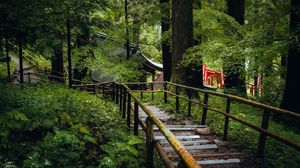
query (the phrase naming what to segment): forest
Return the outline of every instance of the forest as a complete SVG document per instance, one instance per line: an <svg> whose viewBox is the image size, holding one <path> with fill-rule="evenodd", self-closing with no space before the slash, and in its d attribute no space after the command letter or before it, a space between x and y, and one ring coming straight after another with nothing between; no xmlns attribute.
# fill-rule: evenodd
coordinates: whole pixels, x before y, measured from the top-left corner
<svg viewBox="0 0 300 168"><path fill-rule="evenodd" d="M220 137L233 148L248 154L241 164L226 166L231 167L297 167L300 160L300 107L298 83L300 59L300 0L105 0L12 0L0 0L0 167L164 167L168 167L157 147L153 147L147 124L154 125L164 135L164 130L145 108L149 105L158 107L163 111L173 113L178 118L207 126L215 136ZM135 114L136 106L144 110L150 119L145 121L145 133L131 134L135 127ZM176 149L166 135L169 142L183 163L182 167L191 167ZM149 148L156 148L155 154L149 153ZM216 111L222 115L211 112Z"/></svg>

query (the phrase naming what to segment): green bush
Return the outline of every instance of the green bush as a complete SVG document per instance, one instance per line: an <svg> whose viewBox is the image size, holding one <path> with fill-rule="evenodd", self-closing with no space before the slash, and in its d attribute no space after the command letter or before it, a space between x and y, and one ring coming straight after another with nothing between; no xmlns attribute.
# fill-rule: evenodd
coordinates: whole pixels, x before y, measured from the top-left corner
<svg viewBox="0 0 300 168"><path fill-rule="evenodd" d="M30 86L25 85L23 89L19 86L6 85L0 86L0 163L5 164L12 162L20 167L120 167L141 167L144 161L138 161L138 153L134 146L142 143L137 138L129 135L125 128L125 124L118 113L115 105L111 103L104 101L94 96L74 90L70 90L60 86L45 84L44 85ZM112 164L106 160L109 159L115 163ZM112 147L112 151L108 150Z"/></svg>

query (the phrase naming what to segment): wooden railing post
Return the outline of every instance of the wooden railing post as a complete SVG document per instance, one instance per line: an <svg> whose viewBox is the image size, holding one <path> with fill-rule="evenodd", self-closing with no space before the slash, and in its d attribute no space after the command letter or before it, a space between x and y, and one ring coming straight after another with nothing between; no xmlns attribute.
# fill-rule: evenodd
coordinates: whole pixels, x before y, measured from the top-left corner
<svg viewBox="0 0 300 168"><path fill-rule="evenodd" d="M119 102L120 108L120 114L122 111L122 106L123 102L122 104L123 100L123 89L121 85L120 86L120 102L119 100L120 104Z"/></svg>
<svg viewBox="0 0 300 168"><path fill-rule="evenodd" d="M137 113L139 113L138 104L135 100L134 103L134 135L136 135L137 137L138 133L138 127L139 123L138 118L139 114Z"/></svg>
<svg viewBox="0 0 300 168"><path fill-rule="evenodd" d="M265 148L266 142L266 138L267 138L266 134L265 134L261 132L259 138L258 148L257 157L262 158L264 157ZM266 110L264 110L262 121L261 128L268 130L266 129L268 129L268 125L269 121L270 111Z"/></svg>
<svg viewBox="0 0 300 168"><path fill-rule="evenodd" d="M139 89L141 90L140 97L142 101L143 99L143 95L142 91L143 89L142 84L139 84Z"/></svg>
<svg viewBox="0 0 300 168"><path fill-rule="evenodd" d="M223 140L227 140L228 133L229 121L229 117L227 116L225 116L224 130L223 135ZM231 98L227 97L226 104L226 113L229 114L230 112L230 99Z"/></svg>
<svg viewBox="0 0 300 168"><path fill-rule="evenodd" d="M96 85L93 85L93 93L96 94Z"/></svg>
<svg viewBox="0 0 300 168"><path fill-rule="evenodd" d="M151 97L153 101L154 99L154 91L153 93L154 87L154 83L151 83L151 92L152 90Z"/></svg>
<svg viewBox="0 0 300 168"><path fill-rule="evenodd" d="M102 84L102 95L103 93L102 97L106 96L104 95L105 93L105 84Z"/></svg>
<svg viewBox="0 0 300 168"><path fill-rule="evenodd" d="M188 117L191 117L191 93L188 93Z"/></svg>
<svg viewBox="0 0 300 168"><path fill-rule="evenodd" d="M127 122L128 130L130 127L130 120L131 106L131 96L128 90L128 94L127 109Z"/></svg>
<svg viewBox="0 0 300 168"><path fill-rule="evenodd" d="M206 125L206 121L207 113L208 110L207 107L204 107L208 105L208 95L209 94L205 93L204 98L204 103L202 115L201 125Z"/></svg>
<svg viewBox="0 0 300 168"><path fill-rule="evenodd" d="M28 73L28 83L31 83L30 73Z"/></svg>
<svg viewBox="0 0 300 168"><path fill-rule="evenodd" d="M153 121L152 123L151 118L147 117L146 122L146 167L149 168L153 168L153 157L154 143L153 126Z"/></svg>
<svg viewBox="0 0 300 168"><path fill-rule="evenodd" d="M112 95L111 93L112 97L112 101L115 101L115 91L116 93L115 87L115 83L113 82L111 86L112 86Z"/></svg>
<svg viewBox="0 0 300 168"><path fill-rule="evenodd" d="M167 88L167 84L168 83L164 82L164 103L167 103L167 92L166 94Z"/></svg>
<svg viewBox="0 0 300 168"><path fill-rule="evenodd" d="M176 112L179 112L179 105L180 107L179 100L179 96L178 98L179 94L179 87L177 86L175 86L176 100Z"/></svg>
<svg viewBox="0 0 300 168"><path fill-rule="evenodd" d="M116 85L116 104L120 103L119 102L119 85Z"/></svg>
<svg viewBox="0 0 300 168"><path fill-rule="evenodd" d="M125 87L123 90L123 106L122 110L123 114L122 112L122 117L125 118L126 116L126 105L127 101L126 103L127 91Z"/></svg>

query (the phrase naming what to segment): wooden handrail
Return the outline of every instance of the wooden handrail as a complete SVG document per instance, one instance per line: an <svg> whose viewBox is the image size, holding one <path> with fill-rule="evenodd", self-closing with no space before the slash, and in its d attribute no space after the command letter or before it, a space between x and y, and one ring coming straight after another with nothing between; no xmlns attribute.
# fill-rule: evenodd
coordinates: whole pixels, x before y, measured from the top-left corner
<svg viewBox="0 0 300 168"><path fill-rule="evenodd" d="M177 97L184 100L189 101L193 103L197 104L209 110L211 110L221 114L232 119L241 123L247 126L271 137L279 141L295 148L298 150L300 150L300 143L298 143L291 141L288 139L273 133L267 130L257 126L249 122L236 117L233 115L227 114L226 112L219 109L210 105L206 105L206 104L195 101L176 94L168 91L163 91L166 93Z"/></svg>
<svg viewBox="0 0 300 168"><path fill-rule="evenodd" d="M186 86L169 82L165 82L168 84L181 87L181 88L190 89L196 91L202 92L203 93L207 93L212 95L221 96L219 97L229 98L236 101L257 107L262 109L269 110L274 112L288 115L295 118L300 119L300 113L293 112L275 107L274 107L257 102L243 98L237 96L221 93L211 91L197 88L193 87Z"/></svg>
<svg viewBox="0 0 300 168"><path fill-rule="evenodd" d="M192 168L199 168L201 167L197 162L193 156L188 152L172 132L160 121L158 117L155 116L155 114L139 101L140 100L136 97L135 96L128 87L127 85L123 84L116 83L116 84L125 88L131 96L134 101L138 103L138 104L152 121L158 128L160 131L166 138L170 144L174 149L179 156L183 161L187 167Z"/></svg>
<svg viewBox="0 0 300 168"><path fill-rule="evenodd" d="M295 142L268 130L268 123L270 112L273 112L282 114L293 117L293 118L298 119L300 118L300 114L286 110L270 106L243 98L236 96L211 91L182 85L169 82L164 82L164 102L166 103L168 94L176 97L176 110L179 110L179 98L189 102L189 107L191 103L201 105L203 108L202 119L201 123L205 124L206 116L206 111L204 114L204 111L210 110L221 114L225 116L224 133L223 138L227 140L227 134L229 118L236 121L257 131L260 132L259 144L258 151L258 156L263 157L264 150L266 141L266 137L268 136L272 138L285 144L295 148L295 149L300 150L300 143ZM254 124L236 117L233 115L229 114L230 108L230 101L235 101L252 106L258 108L263 109L264 113L262 121L262 125L259 127ZM178 88L190 89L199 92L205 93L207 99L203 103L198 101L193 100L189 97L185 97L181 95L179 95ZM208 96L209 94L225 98L227 99L226 112L221 110L217 108L207 104ZM177 91L176 94L166 90L166 86L167 84L175 86ZM138 85L140 83L135 83ZM189 114L190 116L190 111Z"/></svg>

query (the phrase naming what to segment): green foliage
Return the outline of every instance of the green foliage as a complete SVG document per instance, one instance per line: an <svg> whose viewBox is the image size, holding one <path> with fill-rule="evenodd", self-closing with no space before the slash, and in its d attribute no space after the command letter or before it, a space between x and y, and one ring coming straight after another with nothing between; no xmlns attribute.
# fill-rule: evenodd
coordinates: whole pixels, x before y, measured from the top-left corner
<svg viewBox="0 0 300 168"><path fill-rule="evenodd" d="M107 145L103 145L102 148L107 154L107 156L103 157L100 164L101 167L111 168L120 167L138 167L139 165L138 161L137 160L138 152L135 146L144 143L140 139L134 136L130 136L128 141L127 142L119 143L121 142L114 143L116 142L108 143Z"/></svg>
<svg viewBox="0 0 300 168"><path fill-rule="evenodd" d="M7 71L7 66L6 62L0 62L0 84L3 83L7 82L7 74L8 76ZM15 67L15 63L12 61L11 60L10 65L11 77L12 77Z"/></svg>
<svg viewBox="0 0 300 168"><path fill-rule="evenodd" d="M150 26L146 24L144 24L144 25L142 28L140 38L140 47L143 52L144 53L150 58L151 58L159 62L162 62L161 51L161 47L159 37L160 39L158 32L160 28L158 25Z"/></svg>
<svg viewBox="0 0 300 168"><path fill-rule="evenodd" d="M116 167L126 167L125 163L133 167L140 167L142 162L137 161L139 157L135 146L142 143L137 137L131 136L124 128L125 123L120 117L114 104L102 100L94 96L74 90L69 90L60 86L45 84L32 87L25 85L23 89L18 86L4 85L0 86L0 151L0 163L6 163L10 161L15 164L21 167L97 167L104 163L104 158L109 157L114 160ZM108 146L113 146L114 151L105 150Z"/></svg>
<svg viewBox="0 0 300 168"><path fill-rule="evenodd" d="M228 71L234 73L241 73L247 77L246 83L253 83L254 77L259 75L263 76L263 86L265 89L262 97L256 99L266 103L278 106L280 103L283 91L284 78L281 77L285 72L285 67L281 64L282 60L286 59L288 47L290 43L289 27L290 1L277 1L267 0L263 1L256 0L252 1L246 1L245 12L245 25L240 25L230 16L225 13L226 9L226 1L202 1L202 10L194 9L194 30L195 36L201 43L188 50L187 51L181 64L184 67L193 67L194 63L199 65L203 62L210 68L218 70L222 67L229 67ZM243 68L239 68L236 64L245 64L246 73L244 73Z"/></svg>
<svg viewBox="0 0 300 168"><path fill-rule="evenodd" d="M120 44L120 43L111 42L107 39L104 43L100 44L100 46L94 49L95 56L96 58L93 62L91 67L93 71L99 73L100 79L107 78L113 78L114 80L122 82L139 81L143 75L142 64L141 65L142 61L137 55L132 55L129 60L124 59L126 58L125 54L126 52Z"/></svg>

